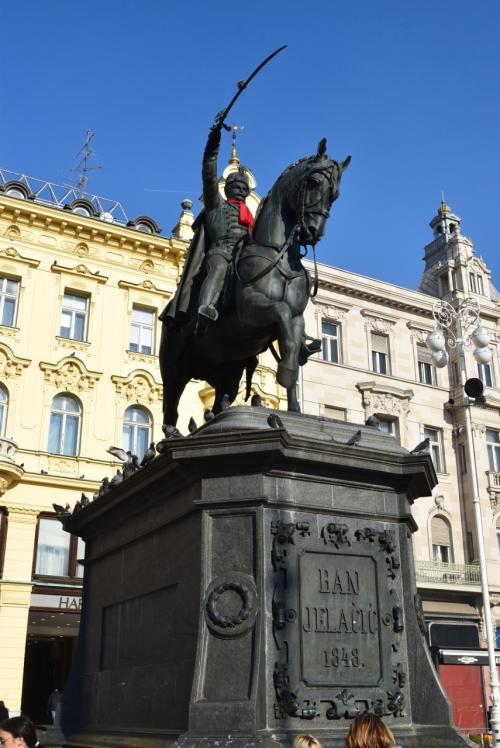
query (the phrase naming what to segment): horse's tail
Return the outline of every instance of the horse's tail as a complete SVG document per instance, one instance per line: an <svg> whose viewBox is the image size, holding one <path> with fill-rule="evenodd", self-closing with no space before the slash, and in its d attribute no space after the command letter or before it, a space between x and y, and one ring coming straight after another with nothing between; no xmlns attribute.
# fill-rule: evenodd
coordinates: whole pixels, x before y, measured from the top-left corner
<svg viewBox="0 0 500 748"><path fill-rule="evenodd" d="M246 384L245 401L247 401L251 394L251 387L253 375L257 367L258 361L258 356L253 356L249 358L245 361Z"/></svg>

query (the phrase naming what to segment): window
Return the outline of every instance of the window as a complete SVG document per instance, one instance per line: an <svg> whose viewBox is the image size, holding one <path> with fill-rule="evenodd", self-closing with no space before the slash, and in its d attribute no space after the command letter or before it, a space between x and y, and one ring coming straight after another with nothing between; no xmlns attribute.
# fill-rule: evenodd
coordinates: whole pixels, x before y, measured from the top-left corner
<svg viewBox="0 0 500 748"><path fill-rule="evenodd" d="M490 363L484 364L478 364L478 376L481 381L485 387L493 387L493 382L492 369Z"/></svg>
<svg viewBox="0 0 500 748"><path fill-rule="evenodd" d="M6 420L8 401L8 393L4 386L0 384L0 437L4 436L5 432Z"/></svg>
<svg viewBox="0 0 500 748"><path fill-rule="evenodd" d="M88 301L88 297L66 292L64 296L61 316L60 337L81 341L85 340L87 329Z"/></svg>
<svg viewBox="0 0 500 748"><path fill-rule="evenodd" d="M451 536L451 529L447 520L440 516L434 516L431 524L432 546L432 550L433 560L438 562L451 563L453 559Z"/></svg>
<svg viewBox="0 0 500 748"><path fill-rule="evenodd" d="M4 277L0 277L0 324L4 326L13 327L15 323L19 290L19 281Z"/></svg>
<svg viewBox="0 0 500 748"><path fill-rule="evenodd" d="M469 273L469 286L471 292L476 293L480 295L484 295L484 289L482 276L479 274Z"/></svg>
<svg viewBox="0 0 500 748"><path fill-rule="evenodd" d="M474 548L473 535L472 531L467 531L466 539L467 545L467 553L468 561L469 563L473 563L474 559Z"/></svg>
<svg viewBox="0 0 500 748"><path fill-rule="evenodd" d="M35 566L35 574L39 575L71 577L83 577L83 566L77 562L84 557L84 543L81 539L71 535L64 530L59 519L43 517L39 519Z"/></svg>
<svg viewBox="0 0 500 748"><path fill-rule="evenodd" d="M375 333L371 333L372 360L372 367L373 371L382 374L389 374L390 370L389 349L387 336Z"/></svg>
<svg viewBox="0 0 500 748"><path fill-rule="evenodd" d="M322 350L323 360L335 363L339 363L340 359L339 351L340 333L339 325L330 322L322 321Z"/></svg>
<svg viewBox="0 0 500 748"><path fill-rule="evenodd" d="M464 444L458 444L458 457L460 473L463 475L467 472L467 464L465 448Z"/></svg>
<svg viewBox="0 0 500 748"><path fill-rule="evenodd" d="M419 344L417 348L418 370L419 374L419 381L422 383L431 385L435 384L435 369L432 363L431 352Z"/></svg>
<svg viewBox="0 0 500 748"><path fill-rule="evenodd" d="M58 454L74 456L78 454L78 449L81 413L80 405L76 399L69 395L57 395L52 401L49 430L48 451L54 454Z"/></svg>
<svg viewBox="0 0 500 748"><path fill-rule="evenodd" d="M459 371L457 362L453 361L449 370L450 372L450 382L451 386L458 386L460 379Z"/></svg>
<svg viewBox="0 0 500 748"><path fill-rule="evenodd" d="M488 455L489 465L489 470L493 472L500 472L500 432L492 429L486 429L486 438Z"/></svg>
<svg viewBox="0 0 500 748"><path fill-rule="evenodd" d="M379 420L379 424L378 426L379 430L392 436L397 437L397 421L388 417L377 414L376 416Z"/></svg>
<svg viewBox="0 0 500 748"><path fill-rule="evenodd" d="M153 345L154 333L155 315L154 311L134 306L132 310L132 319L130 341L129 350L135 352L149 354L153 354Z"/></svg>
<svg viewBox="0 0 500 748"><path fill-rule="evenodd" d="M497 542L499 551L500 553L500 518L498 518L496 524L496 528Z"/></svg>
<svg viewBox="0 0 500 748"><path fill-rule="evenodd" d="M346 409L338 407L326 405L324 407L324 414L326 417L338 420L346 421Z"/></svg>
<svg viewBox="0 0 500 748"><path fill-rule="evenodd" d="M424 438L429 438L430 441L429 446L431 456L436 472L444 472L444 465L442 445L442 430L429 427L424 427Z"/></svg>
<svg viewBox="0 0 500 748"><path fill-rule="evenodd" d="M124 413L123 432L123 449L136 455L141 459L144 455L150 443L151 421L149 414L142 408L135 406L128 407Z"/></svg>

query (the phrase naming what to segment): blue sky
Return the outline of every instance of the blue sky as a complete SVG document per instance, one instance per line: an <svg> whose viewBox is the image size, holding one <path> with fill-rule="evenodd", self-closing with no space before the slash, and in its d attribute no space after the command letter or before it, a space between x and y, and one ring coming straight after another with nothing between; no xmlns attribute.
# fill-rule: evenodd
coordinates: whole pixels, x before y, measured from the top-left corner
<svg viewBox="0 0 500 748"><path fill-rule="evenodd" d="M253 170L258 182L257 191L263 196L284 168L299 157L313 153L321 136L328 137L330 155L340 161L350 152L353 159L318 253L320 261L415 289L421 274L423 245L432 239L428 223L439 205L442 189L449 204L462 218L462 228L493 271L493 278L500 287L500 141L500 4L495 0L421 0L417 3L400 0L255 1L251 3L160 0L88 0L83 4L60 0L2 4L2 64L1 69L0 166L37 177L67 183L86 129L94 130L95 164L104 167L90 175L89 191L121 201L129 217L144 213L154 216L167 235L176 222L184 196L195 200L200 191L200 163L206 135L215 115L231 98L237 81L245 77L272 50L286 43L289 47L260 74L238 102L230 120L246 127L239 139L239 158ZM221 169L230 155L227 135L221 153Z"/></svg>

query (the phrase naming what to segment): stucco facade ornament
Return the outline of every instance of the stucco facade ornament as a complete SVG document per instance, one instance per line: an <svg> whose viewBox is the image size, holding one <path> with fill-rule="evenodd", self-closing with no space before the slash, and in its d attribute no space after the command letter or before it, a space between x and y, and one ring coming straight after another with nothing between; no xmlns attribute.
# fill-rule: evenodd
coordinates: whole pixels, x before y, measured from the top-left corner
<svg viewBox="0 0 500 748"><path fill-rule="evenodd" d="M78 257L83 258L88 257L89 253L89 249L88 245L84 242L80 242L75 246L73 250L73 254L77 255Z"/></svg>
<svg viewBox="0 0 500 748"><path fill-rule="evenodd" d="M427 336L428 336L432 329L431 327L427 328L420 327L410 320L407 322L407 326L411 332L412 338L416 344L426 345Z"/></svg>
<svg viewBox="0 0 500 748"><path fill-rule="evenodd" d="M20 238L21 236L21 232L18 226L14 224L10 224L5 230L5 236L9 238L16 239Z"/></svg>
<svg viewBox="0 0 500 748"><path fill-rule="evenodd" d="M399 414L405 416L409 413L410 402L414 394L412 389L405 390L372 382L363 382L356 385L357 389L361 392L366 413L366 417L375 413Z"/></svg>
<svg viewBox="0 0 500 748"><path fill-rule="evenodd" d="M342 322L345 318L348 310L344 309L340 307L329 304L325 304L320 302L315 304L315 313L316 317L321 319L330 320L334 322Z"/></svg>
<svg viewBox="0 0 500 748"><path fill-rule="evenodd" d="M84 392L93 389L97 381L101 378L102 374L98 372L93 372L88 370L83 362L76 358L72 357L64 359L55 365L44 362L40 362L40 367L44 374L45 381L51 384L56 388L60 390L68 390L74 392Z"/></svg>
<svg viewBox="0 0 500 748"><path fill-rule="evenodd" d="M372 332L387 335L389 336L397 320L387 317L383 317L367 310L362 309L361 314L365 320L365 327L368 332Z"/></svg>
<svg viewBox="0 0 500 748"><path fill-rule="evenodd" d="M11 522L34 525L37 521L41 509L35 507L31 507L27 505L6 504L9 520Z"/></svg>
<svg viewBox="0 0 500 748"><path fill-rule="evenodd" d="M444 505L445 501L445 496L441 494L437 494L436 496L435 494L434 501L435 505L438 510L443 510Z"/></svg>
<svg viewBox="0 0 500 748"><path fill-rule="evenodd" d="M0 377L3 379L9 379L22 376L23 369L28 367L31 362L31 360L16 357L8 346L0 343Z"/></svg>
<svg viewBox="0 0 500 748"><path fill-rule="evenodd" d="M117 395L121 396L129 402L141 404L161 402L163 398L163 388L161 384L156 382L150 373L143 370L139 370L132 373L127 377L113 376L111 378L116 390Z"/></svg>
<svg viewBox="0 0 500 748"><path fill-rule="evenodd" d="M72 268L58 264L56 260L51 267L51 272L67 275L84 277L95 281L100 284L105 284L109 277L101 275L99 271L93 273L85 264L79 264Z"/></svg>
<svg viewBox="0 0 500 748"><path fill-rule="evenodd" d="M39 260L35 260L27 257L22 256L14 247L8 247L0 251L0 257L8 258L29 266L35 268L39 266L40 262Z"/></svg>
<svg viewBox="0 0 500 748"><path fill-rule="evenodd" d="M150 273L154 271L154 263L150 260L145 260L140 266L140 271L146 273Z"/></svg>
<svg viewBox="0 0 500 748"><path fill-rule="evenodd" d="M472 423L472 429L474 436L480 438L480 437L484 437L486 432L486 426L483 424L476 423Z"/></svg>

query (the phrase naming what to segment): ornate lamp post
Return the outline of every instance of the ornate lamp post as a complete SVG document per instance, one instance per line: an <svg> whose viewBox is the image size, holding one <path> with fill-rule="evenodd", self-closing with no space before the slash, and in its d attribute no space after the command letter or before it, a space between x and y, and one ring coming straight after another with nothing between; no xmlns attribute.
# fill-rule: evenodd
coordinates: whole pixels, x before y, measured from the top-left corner
<svg viewBox="0 0 500 748"><path fill-rule="evenodd" d="M427 345L432 351L432 359L436 367L443 368L448 364L449 356L446 349L458 349L458 357L461 387L465 386L467 380L465 354L465 349L472 346L475 360L480 364L488 364L492 358L492 352L489 346L490 339L488 333L479 323L480 308L477 300L467 296L456 309L447 302L440 300L434 304L433 315L437 325L427 338ZM472 429L469 396L464 391L464 409L467 456L471 471L474 512L477 536L483 606L490 671L491 719L494 746L500 747L500 686L495 659L495 641L490 612L490 600L478 480Z"/></svg>

